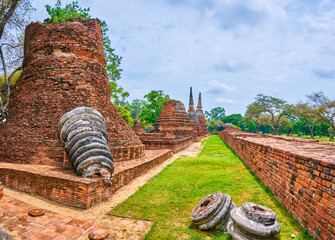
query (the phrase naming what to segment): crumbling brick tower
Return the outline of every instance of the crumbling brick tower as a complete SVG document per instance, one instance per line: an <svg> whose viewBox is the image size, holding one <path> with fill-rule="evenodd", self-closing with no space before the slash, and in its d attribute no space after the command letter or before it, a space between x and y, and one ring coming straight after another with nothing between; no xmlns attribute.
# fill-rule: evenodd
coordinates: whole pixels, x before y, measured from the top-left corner
<svg viewBox="0 0 335 240"><path fill-rule="evenodd" d="M27 26L25 36L23 71L13 90L9 110L9 118L0 128L0 161L6 161L16 163L40 164L56 166L62 166L64 151L62 146L57 138L56 124L63 114L77 107L82 106L92 107L101 113L106 120L108 126L109 146L115 161L134 159L144 156L144 146L139 138L131 128L118 114L110 99L110 88L104 67L106 63L104 56L102 37L100 23L96 20L85 20L77 19L72 22L43 24L39 23L32 23Z"/></svg>

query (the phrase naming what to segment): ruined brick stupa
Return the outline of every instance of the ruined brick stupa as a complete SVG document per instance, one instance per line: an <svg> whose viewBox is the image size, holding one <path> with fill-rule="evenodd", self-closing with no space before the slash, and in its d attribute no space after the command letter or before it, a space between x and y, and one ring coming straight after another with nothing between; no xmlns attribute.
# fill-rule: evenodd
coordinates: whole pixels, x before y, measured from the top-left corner
<svg viewBox="0 0 335 240"><path fill-rule="evenodd" d="M160 131L168 132L176 136L176 138L182 138L188 136L194 136L195 134L193 124L187 114L183 103L179 101L175 100L169 100L164 103L163 108L158 118L157 122L159 126Z"/></svg>
<svg viewBox="0 0 335 240"><path fill-rule="evenodd" d="M144 156L144 146L136 134L117 112L110 100L110 87L105 69L106 61L104 55L101 29L100 24L97 20L86 20L76 19L71 22L43 24L39 23L31 23L26 29L25 37L23 71L13 90L9 110L9 118L0 128L0 142L6 144L0 144L0 161L6 161L16 163L39 164L57 166L62 166L64 155L64 150L57 137L56 125L61 116L65 113L77 107L85 106L94 108L105 117L108 128L109 146L115 161L134 159Z"/></svg>

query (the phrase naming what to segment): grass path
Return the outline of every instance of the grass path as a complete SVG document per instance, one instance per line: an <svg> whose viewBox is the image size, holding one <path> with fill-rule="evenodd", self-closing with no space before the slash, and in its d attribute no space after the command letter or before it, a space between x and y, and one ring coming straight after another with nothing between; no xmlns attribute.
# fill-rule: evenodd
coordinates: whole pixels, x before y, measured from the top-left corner
<svg viewBox="0 0 335 240"><path fill-rule="evenodd" d="M127 200L112 210L111 214L139 219L153 220L156 221L145 239L231 239L227 233L216 231L199 231L192 226L190 218L192 210L203 197L218 191L231 195L233 201L239 206L248 201L269 207L277 214L277 219L281 225L282 230L277 239L291 239L291 234L295 234L297 239L313 239L285 210L272 194L244 164L224 142L217 136L212 136L205 140L206 144L199 157L181 157L167 167Z"/></svg>

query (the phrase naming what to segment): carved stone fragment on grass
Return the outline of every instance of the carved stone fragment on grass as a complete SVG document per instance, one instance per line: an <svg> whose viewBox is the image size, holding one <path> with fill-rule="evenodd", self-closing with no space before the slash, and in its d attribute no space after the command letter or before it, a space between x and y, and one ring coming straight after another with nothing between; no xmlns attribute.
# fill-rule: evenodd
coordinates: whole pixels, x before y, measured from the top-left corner
<svg viewBox="0 0 335 240"><path fill-rule="evenodd" d="M207 196L202 199L195 208L192 213L191 219L194 225L195 225L201 230L205 230L216 229L225 231L228 222L230 217L230 210L237 206L231 201L230 195L223 194L219 191L215 193Z"/></svg>
<svg viewBox="0 0 335 240"><path fill-rule="evenodd" d="M275 220L276 216L274 212L270 209L266 207L253 203L246 202L242 207L233 209L230 213L232 221L229 222L227 228L229 233L233 239L240 240L245 240L268 239L274 239L274 236L279 233L281 229L279 223Z"/></svg>

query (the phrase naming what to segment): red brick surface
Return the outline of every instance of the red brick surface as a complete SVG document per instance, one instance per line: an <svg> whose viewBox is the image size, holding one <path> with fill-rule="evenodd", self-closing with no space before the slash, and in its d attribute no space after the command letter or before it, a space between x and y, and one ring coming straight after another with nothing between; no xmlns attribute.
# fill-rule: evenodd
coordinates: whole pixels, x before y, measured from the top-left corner
<svg viewBox="0 0 335 240"><path fill-rule="evenodd" d="M146 151L146 155L140 159L118 162L115 165L115 169L112 180L112 185L107 185L102 178L83 178L76 176L73 170L67 170L60 167L55 167L44 165L17 164L4 162L0 163L0 181L5 185L11 188L43 197L50 200L74 207L86 209L108 199L107 198L115 191L137 177L143 174L155 166L163 162L172 156L172 150L156 150L154 151Z"/></svg>
<svg viewBox="0 0 335 240"><path fill-rule="evenodd" d="M146 150L165 149L171 149L175 153L183 150L190 146L192 142L201 140L205 136L201 135L198 135L200 127L199 123L196 125L189 117L186 112L184 105L180 101L172 100L164 102L164 106L157 121L159 125L159 131L145 132L143 129L139 121L136 118L134 124L134 129L138 135L145 146Z"/></svg>
<svg viewBox="0 0 335 240"><path fill-rule="evenodd" d="M195 136L194 125L191 121L187 114L183 103L179 101L173 100L169 100L164 103L164 106L158 118L157 122L159 126L160 131L169 133L175 136L176 139L180 139L189 136Z"/></svg>
<svg viewBox="0 0 335 240"><path fill-rule="evenodd" d="M0 222L4 229L8 231L9 233L14 232L22 239L32 240L71 239L88 239L89 234L94 233L103 233L107 235L108 229L105 227L92 223L53 212L45 210L45 215L40 217L32 217L27 214L32 209L36 208L36 206L31 205L5 195L0 202Z"/></svg>
<svg viewBox="0 0 335 240"><path fill-rule="evenodd" d="M288 141L282 138L275 138L267 137L257 134L247 133L234 129L230 129L219 132L219 135L260 179L267 186L268 186L276 197L301 225L305 227L316 239L335 239L335 146L327 144L317 143L310 141Z"/></svg>
<svg viewBox="0 0 335 240"><path fill-rule="evenodd" d="M144 147L139 138L131 128L118 114L110 99L110 88L104 67L105 63L103 48L101 28L98 20L91 20L78 20L73 22L44 24L38 23L32 23L27 26L25 36L23 71L21 76L14 87L9 108L9 118L0 128L0 142L5 144L0 144L0 161L6 161L16 163L41 164L55 166L62 166L63 156L63 148L57 138L56 126L58 121L63 114L77 107L82 106L92 107L99 111L105 118L108 126L109 144L115 161L140 158L144 153Z"/></svg>

